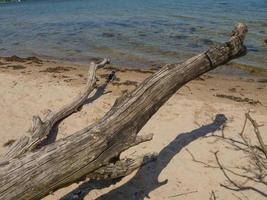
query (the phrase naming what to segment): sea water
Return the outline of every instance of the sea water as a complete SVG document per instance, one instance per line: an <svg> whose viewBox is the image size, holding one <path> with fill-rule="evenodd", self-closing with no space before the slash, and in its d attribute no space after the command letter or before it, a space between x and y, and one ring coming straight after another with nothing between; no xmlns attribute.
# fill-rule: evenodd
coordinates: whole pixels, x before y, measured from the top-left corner
<svg viewBox="0 0 267 200"><path fill-rule="evenodd" d="M79 62L86 62L95 57L110 57L113 62L135 67L145 67L149 63L169 63L180 62L193 55L208 49L209 47L225 41L229 38L234 25L239 22L245 22L249 28L249 32L245 42L248 49L248 55L235 61L267 69L267 23L267 0L23 0L19 3L8 3L0 4L0 56L16 55L21 56L35 56Z"/></svg>

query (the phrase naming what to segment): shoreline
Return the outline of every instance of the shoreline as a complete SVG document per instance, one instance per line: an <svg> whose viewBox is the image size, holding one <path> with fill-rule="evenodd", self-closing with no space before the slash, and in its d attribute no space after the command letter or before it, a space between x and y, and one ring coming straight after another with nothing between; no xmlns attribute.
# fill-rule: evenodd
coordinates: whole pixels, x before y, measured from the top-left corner
<svg viewBox="0 0 267 200"><path fill-rule="evenodd" d="M225 65L219 67L210 72L207 73L210 74L215 74L225 76L241 77L254 78L263 78L267 77L267 69L256 66L249 65L245 64L241 64L234 61L233 61L231 62L230 62ZM0 60L12 61L16 62L21 63L32 60L35 61L41 61L61 63L69 65L74 65L82 67L86 67L89 62L94 60L97 61L102 59L100 58L93 58L91 59L87 62L79 62L71 61L60 59L45 58L34 56L24 57L20 57L16 55L12 55L14 56L0 56ZM138 63L136 63L135 67L129 67L129 65L114 61L114 63L111 61L109 68L113 68L119 70L125 70L141 72L152 71L154 72L159 69L163 66L167 64L168 63L147 62L147 64L138 65ZM0 65L4 63L1 63L0 61Z"/></svg>

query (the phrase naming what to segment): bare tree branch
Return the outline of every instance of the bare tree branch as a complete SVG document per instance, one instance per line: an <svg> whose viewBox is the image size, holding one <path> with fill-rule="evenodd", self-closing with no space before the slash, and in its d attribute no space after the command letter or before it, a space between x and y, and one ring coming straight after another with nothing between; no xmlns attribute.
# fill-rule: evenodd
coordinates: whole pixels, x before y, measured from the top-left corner
<svg viewBox="0 0 267 200"><path fill-rule="evenodd" d="M28 134L15 141L7 151L2 157L1 160L7 160L18 157L26 152L30 151L36 148L37 145L47 137L55 124L73 113L78 111L78 110L83 104L86 100L91 92L95 89L96 77L96 70L103 67L110 62L108 59L104 59L103 61L97 64L93 62L90 63L88 74L88 78L86 86L83 92L82 92L69 104L60 109L57 113L53 113L50 110L43 121L41 119L39 116L33 116L32 125L28 132Z"/></svg>

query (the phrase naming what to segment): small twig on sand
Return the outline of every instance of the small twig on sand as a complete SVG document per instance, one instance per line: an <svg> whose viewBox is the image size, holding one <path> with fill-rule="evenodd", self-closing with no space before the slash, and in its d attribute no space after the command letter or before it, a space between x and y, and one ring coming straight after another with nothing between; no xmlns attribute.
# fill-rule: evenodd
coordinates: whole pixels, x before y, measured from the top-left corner
<svg viewBox="0 0 267 200"><path fill-rule="evenodd" d="M211 168L219 168L217 166L213 166L206 163L202 161L196 159L193 154L190 150L186 148L185 150L188 152L191 157L193 162L199 163L204 165L204 167Z"/></svg>
<svg viewBox="0 0 267 200"><path fill-rule="evenodd" d="M223 124L221 129L222 133L222 138L226 138L225 137L224 131L227 126L226 124Z"/></svg>
<svg viewBox="0 0 267 200"><path fill-rule="evenodd" d="M261 155L257 154L258 153L254 151L254 149L258 149L259 150L264 154L265 158L267 158L267 151L266 146L264 143L259 130L260 125L258 125L256 121L250 116L250 112L249 110L246 114L245 112L245 120L240 136L243 141L248 148L251 154L255 161L255 163L259 170L262 171L262 167L263 168L267 169L266 162L265 164L264 159L262 159ZM244 136L244 131L248 120L251 122L254 128L254 131L257 137L260 144L260 146L251 146Z"/></svg>
<svg viewBox="0 0 267 200"><path fill-rule="evenodd" d="M247 117L245 117L245 119L244 124L240 133L240 136L243 136L246 126L247 122ZM250 111L249 110L249 112L250 112Z"/></svg>
<svg viewBox="0 0 267 200"><path fill-rule="evenodd" d="M178 196L182 196L194 193L199 192L196 190L194 191L192 191L178 194L171 196L167 197L169 198L178 197Z"/></svg>
<svg viewBox="0 0 267 200"><path fill-rule="evenodd" d="M219 167L223 173L224 175L231 184L238 188L240 188L240 186L235 183L228 175L225 171L225 170L221 163L220 163L217 153L218 155L219 151L215 151L217 152L214 152L215 157L218 165L219 165Z"/></svg>
<svg viewBox="0 0 267 200"><path fill-rule="evenodd" d="M216 200L217 199L215 194L214 190L212 190L211 195L209 199L212 200Z"/></svg>
<svg viewBox="0 0 267 200"><path fill-rule="evenodd" d="M239 200L242 200L242 198L233 193L231 194ZM249 198L241 192L242 195L248 200L249 200Z"/></svg>
<svg viewBox="0 0 267 200"><path fill-rule="evenodd" d="M229 183L233 185L235 187L226 186L228 185L220 184L220 186L221 186L228 189L235 191L239 191L250 190L254 191L261 195L265 197L267 197L267 194L263 192L256 188L249 186L244 186L244 184L238 184L233 180L232 180L226 172L226 171L230 171L225 168L224 168L219 159L218 155L219 151L218 151L214 152L214 153L216 160L217 163L220 169L226 178L229 182Z"/></svg>
<svg viewBox="0 0 267 200"><path fill-rule="evenodd" d="M265 145L260 132L259 129L259 127L262 125L260 125L256 122L257 121L253 119L249 113L250 112L246 113L245 114L246 120L248 119L250 121L254 128L254 131L260 144L262 150L265 155L266 159L267 157L267 145Z"/></svg>

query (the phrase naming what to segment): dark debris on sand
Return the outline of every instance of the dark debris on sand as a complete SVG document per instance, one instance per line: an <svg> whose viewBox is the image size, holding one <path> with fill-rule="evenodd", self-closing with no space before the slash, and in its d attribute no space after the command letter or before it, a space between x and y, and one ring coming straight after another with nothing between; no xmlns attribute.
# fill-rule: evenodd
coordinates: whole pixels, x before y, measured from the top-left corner
<svg viewBox="0 0 267 200"><path fill-rule="evenodd" d="M49 67L44 70L39 71L41 72L54 73L62 73L66 71L74 70L77 68L67 67L63 67L59 66L57 67Z"/></svg>
<svg viewBox="0 0 267 200"><path fill-rule="evenodd" d="M36 57L30 57L22 58L15 55L8 57L3 57L4 60L8 62L30 62L38 64L42 64L42 60Z"/></svg>
<svg viewBox="0 0 267 200"><path fill-rule="evenodd" d="M263 104L259 101L258 100L256 101L252 99L248 98L243 98L230 95L220 94L215 94L214 96L221 98L224 98L238 102L243 102L247 103L251 105L255 105L259 104L261 105Z"/></svg>

